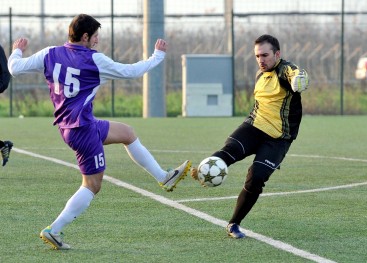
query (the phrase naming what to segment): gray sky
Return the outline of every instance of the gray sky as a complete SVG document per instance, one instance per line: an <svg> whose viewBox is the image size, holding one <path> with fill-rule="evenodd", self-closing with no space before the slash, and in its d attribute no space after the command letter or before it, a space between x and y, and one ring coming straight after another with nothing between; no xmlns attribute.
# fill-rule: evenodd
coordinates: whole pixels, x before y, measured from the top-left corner
<svg viewBox="0 0 367 263"><path fill-rule="evenodd" d="M45 5L45 13L50 14L68 14L72 15L80 13L97 14L106 14L110 13L110 0L66 0L58 1L52 0L1 0L0 13L7 13L11 6L14 13L24 13L31 14L40 12L40 3L43 1ZM338 11L341 7L341 0L280 0L276 1L262 0L250 1L238 0L234 0L234 12L272 12L300 10L307 11ZM183 1L171 0L165 0L165 4L166 12L171 13L219 13L223 12L224 0L187 0ZM124 14L132 14L141 13L143 0L114 0L115 9L115 13ZM345 9L354 11L361 10L367 11L367 1L357 0L345 0Z"/></svg>

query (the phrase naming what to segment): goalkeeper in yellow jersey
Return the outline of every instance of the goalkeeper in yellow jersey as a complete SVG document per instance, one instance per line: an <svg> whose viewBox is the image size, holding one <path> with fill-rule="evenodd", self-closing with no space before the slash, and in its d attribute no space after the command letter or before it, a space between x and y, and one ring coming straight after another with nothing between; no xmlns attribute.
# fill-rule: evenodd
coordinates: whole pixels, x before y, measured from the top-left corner
<svg viewBox="0 0 367 263"><path fill-rule="evenodd" d="M294 64L281 58L279 41L271 35L263 35L254 41L254 52L259 68L256 76L254 92L255 103L252 111L242 124L228 137L223 148L211 155L221 158L229 166L251 155L255 155L252 165L248 169L246 178L243 188L240 193L232 216L227 227L227 234L234 238L244 238L245 234L240 230L240 224L256 202L270 176L280 165L293 141L297 136L302 116L301 92L308 88L309 81L307 72ZM191 174L193 178L197 180L197 170L193 168Z"/></svg>

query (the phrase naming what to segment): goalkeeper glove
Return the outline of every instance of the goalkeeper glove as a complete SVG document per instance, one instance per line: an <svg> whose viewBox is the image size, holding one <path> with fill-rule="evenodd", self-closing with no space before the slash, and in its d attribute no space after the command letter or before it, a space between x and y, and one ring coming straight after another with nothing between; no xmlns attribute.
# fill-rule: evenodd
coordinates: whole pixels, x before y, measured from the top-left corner
<svg viewBox="0 0 367 263"><path fill-rule="evenodd" d="M309 85L309 80L307 72L303 69L302 69L297 76L293 77L291 84L292 90L295 92L301 92L307 89Z"/></svg>

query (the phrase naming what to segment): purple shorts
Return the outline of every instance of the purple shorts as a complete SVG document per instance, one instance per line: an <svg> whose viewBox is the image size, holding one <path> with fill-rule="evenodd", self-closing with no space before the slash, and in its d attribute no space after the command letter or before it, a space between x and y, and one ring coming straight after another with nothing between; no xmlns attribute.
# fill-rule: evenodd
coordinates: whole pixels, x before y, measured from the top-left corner
<svg viewBox="0 0 367 263"><path fill-rule="evenodd" d="M103 142L107 137L109 129L109 121L101 120L97 120L96 122L83 126L75 128L59 128L60 133L66 144L68 144L70 148L74 150L78 161L78 165L80 170L82 174L86 175L90 175L102 172L106 169L106 165L104 153Z"/></svg>

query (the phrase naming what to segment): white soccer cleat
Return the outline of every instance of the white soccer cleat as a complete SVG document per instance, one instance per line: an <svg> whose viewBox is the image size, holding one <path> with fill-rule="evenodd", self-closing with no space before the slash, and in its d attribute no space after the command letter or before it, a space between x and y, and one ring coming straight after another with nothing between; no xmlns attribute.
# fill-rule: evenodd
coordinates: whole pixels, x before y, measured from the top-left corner
<svg viewBox="0 0 367 263"><path fill-rule="evenodd" d="M168 171L167 175L163 182L159 183L159 184L162 188L168 192L174 191L173 190L173 188L175 188L178 182L184 178L187 174L190 169L191 165L191 161L187 160L185 162L175 169L173 170Z"/></svg>
<svg viewBox="0 0 367 263"><path fill-rule="evenodd" d="M51 231L51 226L48 226L48 227L42 230L40 234L40 238L46 243L50 244L54 250L69 250L71 247L67 244L62 241L63 233L56 234L52 234Z"/></svg>

